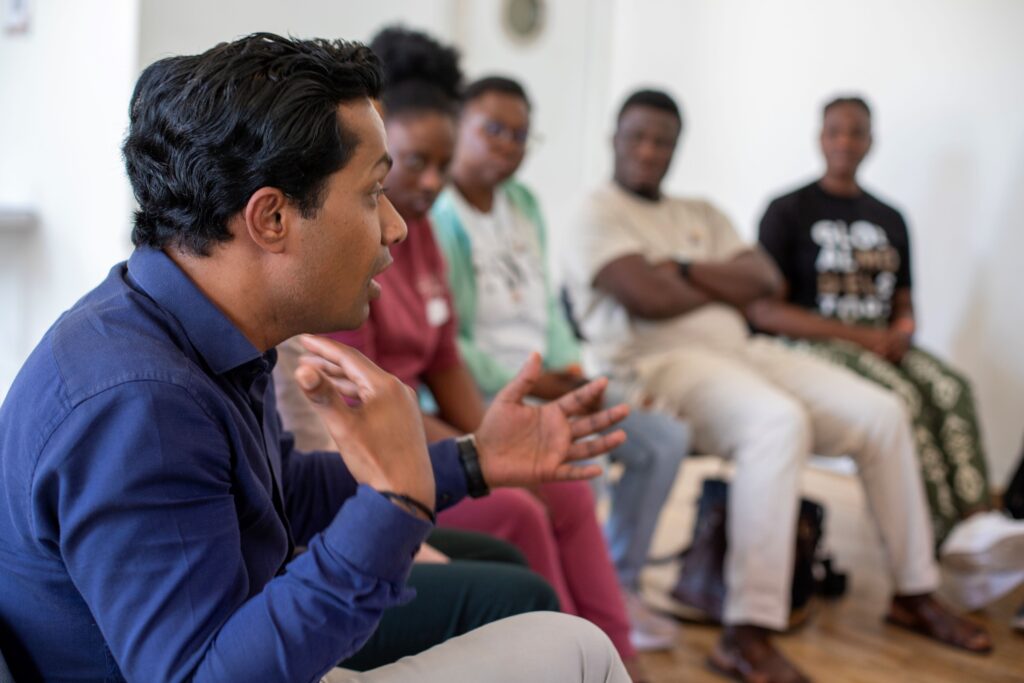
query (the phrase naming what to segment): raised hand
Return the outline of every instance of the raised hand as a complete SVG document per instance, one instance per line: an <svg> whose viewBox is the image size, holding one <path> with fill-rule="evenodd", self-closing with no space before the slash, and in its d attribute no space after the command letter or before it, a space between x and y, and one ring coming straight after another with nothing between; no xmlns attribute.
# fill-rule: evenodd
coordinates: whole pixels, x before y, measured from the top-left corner
<svg viewBox="0 0 1024 683"><path fill-rule="evenodd" d="M569 372L548 371L540 374L531 388L531 395L544 400L556 400L566 394L586 384L587 380L582 375Z"/></svg>
<svg viewBox="0 0 1024 683"><path fill-rule="evenodd" d="M355 480L381 491L391 491L409 496L433 509L435 502L435 483L418 404L415 393L394 376L382 370L356 350L328 339L304 335L300 342L311 355L302 357L295 373L296 380L314 406L338 447L341 456ZM346 399L359 401L351 406Z"/></svg>
<svg viewBox="0 0 1024 683"><path fill-rule="evenodd" d="M622 444L627 436L620 430L602 435L597 434L628 416L629 408L621 404L593 414L589 408L598 404L608 382L604 378L596 379L550 403L542 405L529 405L523 403L541 372L539 355L533 354L514 379L495 397L475 435L483 477L490 487L531 485L548 481L574 480L591 478L601 473L599 465L580 466L572 463L600 455Z"/></svg>

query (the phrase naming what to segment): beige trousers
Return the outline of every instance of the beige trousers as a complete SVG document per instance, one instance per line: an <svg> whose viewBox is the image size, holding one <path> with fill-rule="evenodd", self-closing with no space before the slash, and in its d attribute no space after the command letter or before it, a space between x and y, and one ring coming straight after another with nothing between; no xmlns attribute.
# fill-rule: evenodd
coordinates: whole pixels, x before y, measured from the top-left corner
<svg viewBox="0 0 1024 683"><path fill-rule="evenodd" d="M633 368L643 390L691 421L696 449L733 458L736 466L728 503L725 622L782 629L787 623L801 469L808 454L851 455L854 459L887 554L897 593L930 593L939 583L926 500L912 439L910 419L900 398L849 371L765 337L754 337L731 348L690 345L642 358Z"/></svg>
<svg viewBox="0 0 1024 683"><path fill-rule="evenodd" d="M599 628L580 618L554 612L535 612L502 619L445 642L417 655L404 658L392 664L362 673L334 669L322 679L322 683L457 683L468 682L509 683L629 683L629 677L610 640Z"/></svg>

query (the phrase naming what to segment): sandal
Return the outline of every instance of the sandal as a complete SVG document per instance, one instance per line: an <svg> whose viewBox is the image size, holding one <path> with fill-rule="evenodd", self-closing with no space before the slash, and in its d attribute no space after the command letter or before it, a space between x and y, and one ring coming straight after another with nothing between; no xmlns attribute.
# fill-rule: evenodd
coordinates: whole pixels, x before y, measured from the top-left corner
<svg viewBox="0 0 1024 683"><path fill-rule="evenodd" d="M768 641L753 643L744 651L735 644L726 644L719 640L707 661L708 665L714 671L744 683L810 683L810 680Z"/></svg>
<svg viewBox="0 0 1024 683"><path fill-rule="evenodd" d="M885 619L888 623L925 636L942 644L977 654L986 654L992 651L993 647L991 639L986 629L949 611L933 598L929 597L920 598L915 609L899 603L895 598Z"/></svg>

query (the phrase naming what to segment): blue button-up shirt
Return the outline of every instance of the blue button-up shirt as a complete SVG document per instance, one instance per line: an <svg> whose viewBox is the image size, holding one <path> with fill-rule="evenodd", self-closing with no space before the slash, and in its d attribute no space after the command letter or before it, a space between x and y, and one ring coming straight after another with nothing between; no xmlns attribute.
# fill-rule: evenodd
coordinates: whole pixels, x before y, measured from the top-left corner
<svg viewBox="0 0 1024 683"><path fill-rule="evenodd" d="M337 453L297 453L279 423L270 373L277 355L273 350L261 354L163 252L140 248L54 324L25 363L0 409L0 646L16 680L193 681L310 681L359 648L372 633L383 611L412 597L405 583L414 553L430 527L354 480ZM453 441L431 446L440 508L465 496L466 481ZM309 549L289 561L296 543Z"/></svg>

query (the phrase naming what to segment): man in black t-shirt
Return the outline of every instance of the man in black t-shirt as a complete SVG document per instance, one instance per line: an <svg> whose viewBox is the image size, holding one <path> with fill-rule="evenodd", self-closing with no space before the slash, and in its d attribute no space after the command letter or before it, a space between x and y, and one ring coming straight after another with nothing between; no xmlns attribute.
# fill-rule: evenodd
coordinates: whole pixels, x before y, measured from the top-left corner
<svg viewBox="0 0 1024 683"><path fill-rule="evenodd" d="M1024 580L1024 525L992 510L985 460L970 386L963 377L940 360L912 345L915 328L908 230L900 213L861 188L855 174L871 146L871 114L863 98L836 98L825 107L821 144L827 167L823 178L771 202L760 224L759 241L778 264L786 282L784 301L759 300L747 310L749 320L759 330L785 336L814 352L847 367L901 395L915 421L915 435L941 557L953 581L948 582L965 605L977 608L1015 586L1004 581L979 581L979 574L1017 572Z"/></svg>

